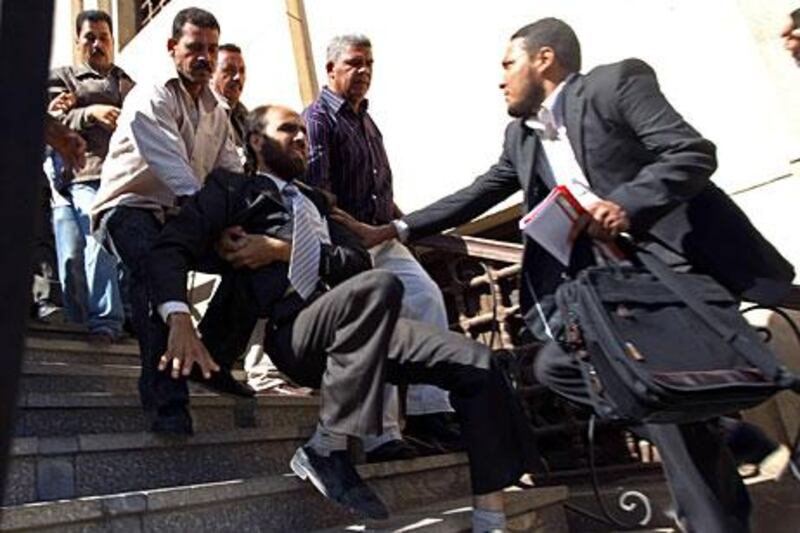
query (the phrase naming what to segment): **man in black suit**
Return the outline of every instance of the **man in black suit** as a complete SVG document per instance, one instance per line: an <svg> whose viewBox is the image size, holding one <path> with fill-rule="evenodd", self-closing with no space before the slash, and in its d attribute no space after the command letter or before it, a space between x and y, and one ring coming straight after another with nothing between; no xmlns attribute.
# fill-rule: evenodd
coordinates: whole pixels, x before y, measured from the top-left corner
<svg viewBox="0 0 800 533"><path fill-rule="evenodd" d="M156 308L164 323L155 317L153 327L169 328L169 336L159 368L180 380L197 363L207 377L217 370L217 359L240 353L257 317L267 317L266 347L278 369L300 385L321 388L322 405L317 430L308 443L297 450L290 465L301 478L310 480L323 494L372 518L387 516L382 502L368 489L350 463L346 450L346 437L381 433L383 383L430 383L448 390L461 424L470 460L476 522L487 530L503 524L501 489L517 481L536 459L533 436L509 384L489 349L462 336L399 318L403 286L390 272L370 269L369 255L351 232L328 217L332 207L326 194L294 180L306 171L307 149L304 124L298 113L279 106L261 106L249 114L247 140L258 174L249 176L217 170L208 176L204 188L184 204L179 215L167 223L148 260ZM224 263L242 268L222 268L222 282L200 326L202 342L192 326L186 303L187 270L200 268L222 233L233 233L236 245L222 252Z"/></svg>
<svg viewBox="0 0 800 533"><path fill-rule="evenodd" d="M759 233L732 201L708 179L716 168L715 148L674 110L660 90L653 69L635 58L595 68L586 75L580 75L580 45L572 29L559 19L545 18L522 28L511 37L503 61L504 79L500 86L505 96L509 114L516 118L506 128L504 148L498 162L470 185L388 225L369 227L340 215L338 219L360 234L368 247L389 238L416 239L467 222L522 188L526 212L541 201L553 186L561 184L585 193L580 199L591 215L580 229L596 240L612 240L623 232L651 241L649 247L673 266L684 264L713 276L734 293L761 302L774 302L788 291L794 270ZM726 452L719 461L719 437L703 424L680 428L689 448L687 452L675 427L657 427L649 434L659 445L680 515L695 529L705 531L733 531L746 528L749 500ZM522 276L522 308L530 332L539 339L552 338L560 326L552 297L566 269L526 236ZM569 358L547 358L538 362L537 376L556 391L580 402L587 394Z"/></svg>

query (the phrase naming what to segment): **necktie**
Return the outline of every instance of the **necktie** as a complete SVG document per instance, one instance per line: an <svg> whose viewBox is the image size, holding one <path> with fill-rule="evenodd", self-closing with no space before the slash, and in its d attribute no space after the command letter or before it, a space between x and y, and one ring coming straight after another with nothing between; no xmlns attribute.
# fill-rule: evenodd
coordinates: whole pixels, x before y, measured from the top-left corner
<svg viewBox="0 0 800 533"><path fill-rule="evenodd" d="M308 199L299 191L295 185L290 183L285 186L282 192L291 202L293 214L293 225L292 248L290 260L288 277L290 282L300 296L305 300L312 295L319 281L320 245L320 237L317 233Z"/></svg>

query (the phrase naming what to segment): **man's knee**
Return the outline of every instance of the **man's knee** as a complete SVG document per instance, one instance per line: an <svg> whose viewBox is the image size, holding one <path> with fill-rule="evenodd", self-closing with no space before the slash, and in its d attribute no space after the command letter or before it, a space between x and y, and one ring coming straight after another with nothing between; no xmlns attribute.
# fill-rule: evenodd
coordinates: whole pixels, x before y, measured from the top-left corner
<svg viewBox="0 0 800 533"><path fill-rule="evenodd" d="M397 277L389 271L377 269L362 273L358 282L360 287L372 293L378 297L379 301L383 302L388 306L395 306L399 307L403 297L404 291L403 285Z"/></svg>

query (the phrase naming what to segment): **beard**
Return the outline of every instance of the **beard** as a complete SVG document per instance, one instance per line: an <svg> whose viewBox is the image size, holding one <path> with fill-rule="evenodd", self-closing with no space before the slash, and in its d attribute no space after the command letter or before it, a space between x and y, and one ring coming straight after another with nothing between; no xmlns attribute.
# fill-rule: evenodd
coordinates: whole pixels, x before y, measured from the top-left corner
<svg viewBox="0 0 800 533"><path fill-rule="evenodd" d="M507 111L509 115L515 118L523 118L531 116L536 113L544 100L544 87L532 83L527 86L523 98L517 102L509 103Z"/></svg>
<svg viewBox="0 0 800 533"><path fill-rule="evenodd" d="M307 163L306 159L285 150L274 140L267 138L263 144L261 150L262 159L267 166L279 177L287 181L291 181L302 176L305 172L307 167Z"/></svg>

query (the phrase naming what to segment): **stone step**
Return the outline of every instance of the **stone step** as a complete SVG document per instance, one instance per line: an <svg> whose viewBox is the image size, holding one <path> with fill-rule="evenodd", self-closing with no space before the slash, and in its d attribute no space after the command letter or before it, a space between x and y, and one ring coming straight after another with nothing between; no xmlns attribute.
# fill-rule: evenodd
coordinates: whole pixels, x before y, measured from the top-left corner
<svg viewBox="0 0 800 533"><path fill-rule="evenodd" d="M381 532L465 533L472 532L472 508L471 497L442 501L396 514L385 521L353 521L331 528L320 530L320 533L330 533L342 531ZM564 533L568 531L563 505L568 497L568 487L558 486L523 490L509 490L504 493L504 503L508 530L542 533Z"/></svg>
<svg viewBox="0 0 800 533"><path fill-rule="evenodd" d="M129 364L139 364L139 350L138 343L132 339L106 344L100 344L89 342L84 338L60 338L32 337L28 336L25 341L26 360L37 362L46 362L50 361L83 363L92 364L117 361Z"/></svg>
<svg viewBox="0 0 800 533"><path fill-rule="evenodd" d="M55 393L26 392L19 396L14 437L61 437L83 434L143 432L150 428L136 394L117 394L101 392ZM298 397L271 395L259 395L254 399L236 399L205 392L197 392L191 396L191 408L195 430L199 432L221 431L245 427L312 427L317 421L320 401L318 396Z"/></svg>
<svg viewBox="0 0 800 533"><path fill-rule="evenodd" d="M627 467L609 475L600 474L600 488L603 501L613 516L633 526L642 527L641 531L675 531L675 524L669 516L672 507L670 495L659 465L643 465L638 469ZM800 523L800 481L787 474L779 482L769 481L747 485L753 505L751 528L753 532L785 533L795 533ZM582 481L569 484L570 489L569 504L599 515L599 507L586 474ZM592 520L568 507L567 518L571 531L579 531L583 533L604 533L620 530L615 527ZM645 495L648 503L644 506L642 498L635 493ZM622 507L623 500L630 512ZM554 483L564 482L555 478ZM575 482L580 478L573 476Z"/></svg>
<svg viewBox="0 0 800 533"><path fill-rule="evenodd" d="M261 477L237 478L233 475L219 482L30 504L0 508L0 531L72 532L100 532L187 531L198 532L239 531L302 531L328 527L352 521L355 516L323 498L310 484L299 480L294 475L285 474ZM453 454L357 467L362 476L382 497L394 514L437 501L468 496L470 491L468 470L465 455ZM288 463L281 472L288 472Z"/></svg>
<svg viewBox="0 0 800 533"><path fill-rule="evenodd" d="M13 441L10 462L5 504L12 504L113 493L217 481L234 478L270 475L285 471L289 460L297 447L307 439L313 428L286 427L229 430L225 432L199 433L190 438L170 438L147 433L101 434L54 438L18 438Z"/></svg>
<svg viewBox="0 0 800 533"><path fill-rule="evenodd" d="M137 384L140 371L138 363L128 363L113 361L94 364L68 361L52 361L46 362L24 361L20 386L20 393L75 393L80 392L130 394L138 394ZM203 386L190 382L190 390L200 392L208 391ZM241 381L245 381L245 373L240 370L234 370L232 375Z"/></svg>

